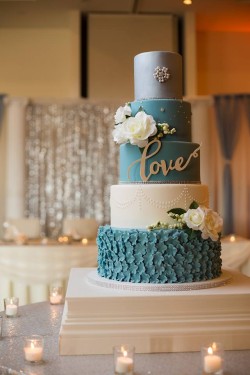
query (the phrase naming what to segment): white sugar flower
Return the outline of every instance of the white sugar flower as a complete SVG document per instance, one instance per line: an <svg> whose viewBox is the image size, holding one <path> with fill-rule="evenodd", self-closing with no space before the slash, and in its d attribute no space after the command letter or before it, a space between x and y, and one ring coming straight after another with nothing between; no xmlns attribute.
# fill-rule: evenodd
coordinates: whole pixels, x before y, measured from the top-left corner
<svg viewBox="0 0 250 375"><path fill-rule="evenodd" d="M128 141L127 135L125 133L125 128L123 123L116 125L115 128L112 133L113 135L114 140L117 144L121 144L129 142Z"/></svg>
<svg viewBox="0 0 250 375"><path fill-rule="evenodd" d="M206 239L210 237L213 241L216 241L219 237L219 233L221 232L223 224L223 220L219 215L218 213L210 209L206 209L205 211L205 215L203 225L201 226L202 236L203 239Z"/></svg>
<svg viewBox="0 0 250 375"><path fill-rule="evenodd" d="M202 208L199 207L195 209L190 209L184 214L183 218L186 223L188 227L194 230L200 230L200 228L203 223L205 215L205 213Z"/></svg>
<svg viewBox="0 0 250 375"><path fill-rule="evenodd" d="M126 104L125 105L124 107L121 106L118 108L114 117L115 119L115 124L118 124L124 122L127 118L127 117L131 116L131 109L130 105Z"/></svg>
<svg viewBox="0 0 250 375"><path fill-rule="evenodd" d="M147 145L149 137L155 135L157 131L156 123L151 115L147 115L144 111L139 111L135 117L131 117L127 118L124 122L115 126L113 133L114 141L120 144L129 142L133 145L136 145L140 147L144 147Z"/></svg>
<svg viewBox="0 0 250 375"><path fill-rule="evenodd" d="M132 145L136 145L140 147L144 147L147 145L149 137L154 135L158 132L157 131L156 123L151 115L147 115L144 111L139 111L136 115L135 117L129 117L123 124L125 129L125 133L127 137L127 138Z"/></svg>

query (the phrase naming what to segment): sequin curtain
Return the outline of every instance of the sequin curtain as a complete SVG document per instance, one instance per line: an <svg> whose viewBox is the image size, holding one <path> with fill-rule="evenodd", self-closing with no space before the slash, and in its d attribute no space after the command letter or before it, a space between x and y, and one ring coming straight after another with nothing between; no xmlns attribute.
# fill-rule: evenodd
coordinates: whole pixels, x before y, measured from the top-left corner
<svg viewBox="0 0 250 375"><path fill-rule="evenodd" d="M101 224L108 223L110 219L110 208L109 203L110 185L118 183L118 148L113 141L112 134L114 122L113 118L115 110L114 106L93 103L86 101L82 101L72 104L56 104L30 103L27 108L25 146L25 163L26 175L25 202L26 216L40 217L42 229L42 234L51 237L57 237L61 232L63 219L67 217L93 217Z"/></svg>

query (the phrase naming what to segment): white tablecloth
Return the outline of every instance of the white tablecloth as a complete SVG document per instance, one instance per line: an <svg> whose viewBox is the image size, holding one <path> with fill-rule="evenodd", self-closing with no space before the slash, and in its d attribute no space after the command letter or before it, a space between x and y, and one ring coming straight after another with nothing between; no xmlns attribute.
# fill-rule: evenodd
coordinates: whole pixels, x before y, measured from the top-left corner
<svg viewBox="0 0 250 375"><path fill-rule="evenodd" d="M45 245L37 244L31 244L19 246L14 244L0 244L0 308L3 308L2 303L3 298L9 296L15 296L19 297L21 305L49 300L49 286L52 284L62 285L66 291L69 274L72 267L96 267L97 263L97 245L93 242L83 246L80 242L68 245L49 244Z"/></svg>
<svg viewBox="0 0 250 375"><path fill-rule="evenodd" d="M234 241L230 241L230 236L222 240L222 264L224 268L231 268L240 272L245 275L250 277L250 240L242 238L236 237Z"/></svg>
<svg viewBox="0 0 250 375"><path fill-rule="evenodd" d="M5 319L3 326L3 338L0 342L0 364L16 370L21 370L30 375L114 375L113 355L90 355L68 356L59 355L58 344L58 336L62 318L63 305L51 305L47 302L44 302L30 305L22 306L19 311L20 315L18 319ZM201 358L201 352L173 353L139 354L135 347L135 375L202 375ZM237 350L233 351L225 350L224 370L225 369L224 375L249 375L250 361L250 350ZM23 347L23 337L32 335L37 334L44 337L44 353L43 357L44 361L40 365L29 364L24 360ZM89 345L92 345L91 340Z"/></svg>
<svg viewBox="0 0 250 375"><path fill-rule="evenodd" d="M4 308L2 302L4 297L18 295L21 305L48 300L49 285L53 283L64 286L65 292L71 267L72 268L87 267L96 267L97 263L97 247L94 241L86 245L76 243L69 245L44 245L32 244L19 246L12 244L0 244L0 308ZM222 262L224 268L231 268L239 271L247 276L250 276L250 240L241 239L231 242L227 239L222 241Z"/></svg>

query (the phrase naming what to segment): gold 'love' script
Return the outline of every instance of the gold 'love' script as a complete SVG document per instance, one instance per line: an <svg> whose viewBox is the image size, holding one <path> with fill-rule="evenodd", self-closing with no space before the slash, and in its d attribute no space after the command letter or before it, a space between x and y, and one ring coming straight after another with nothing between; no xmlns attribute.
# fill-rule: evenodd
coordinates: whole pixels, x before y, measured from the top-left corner
<svg viewBox="0 0 250 375"><path fill-rule="evenodd" d="M155 175L161 172L165 176L167 176L169 172L175 170L180 172L186 169L192 159L193 158L197 158L199 155L198 151L201 149L199 145L193 152L189 154L188 158L186 160L181 156L176 159L177 160L170 159L168 165L165 160L156 161L152 161L149 165L148 170L148 175L146 169L146 160L151 158L158 153L161 147L161 141L157 139L154 139L146 145L144 149L140 158L131 163L128 169L128 178L130 181L130 170L136 163L140 163L140 174L142 181L147 182L152 175ZM148 153L150 146L156 143L156 149L150 153Z"/></svg>

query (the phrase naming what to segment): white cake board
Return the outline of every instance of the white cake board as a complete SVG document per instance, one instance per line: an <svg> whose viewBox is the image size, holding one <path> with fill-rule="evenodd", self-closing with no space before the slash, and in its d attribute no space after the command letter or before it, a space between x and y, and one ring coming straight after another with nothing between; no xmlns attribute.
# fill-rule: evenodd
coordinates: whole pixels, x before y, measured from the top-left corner
<svg viewBox="0 0 250 375"><path fill-rule="evenodd" d="M223 271L223 278L230 282L223 282L215 287L195 290L147 291L114 288L109 286L97 285L93 281L96 270L92 268L73 268L69 280L59 338L60 355L110 354L114 345L128 344L135 345L137 353L176 352L200 351L201 347L214 341L221 342L226 350L235 350L250 349L250 278L230 270Z"/></svg>

